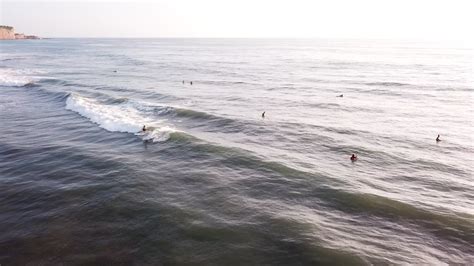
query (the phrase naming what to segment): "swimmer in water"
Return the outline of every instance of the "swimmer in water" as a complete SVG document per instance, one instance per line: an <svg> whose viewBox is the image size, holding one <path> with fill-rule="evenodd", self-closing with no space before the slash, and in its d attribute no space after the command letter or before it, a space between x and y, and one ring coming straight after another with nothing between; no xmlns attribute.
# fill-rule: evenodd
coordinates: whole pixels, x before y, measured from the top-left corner
<svg viewBox="0 0 474 266"><path fill-rule="evenodd" d="M265 111L264 111L261 116L263 117L261 118L265 118Z"/></svg>
<svg viewBox="0 0 474 266"><path fill-rule="evenodd" d="M142 132L145 132L146 131L146 127L147 126L143 125L142 130Z"/></svg>
<svg viewBox="0 0 474 266"><path fill-rule="evenodd" d="M440 140L440 136L439 133L436 139L436 142L442 141Z"/></svg>
<svg viewBox="0 0 474 266"><path fill-rule="evenodd" d="M354 154L353 153L350 159L352 161L356 161L358 159L356 155Z"/></svg>
<svg viewBox="0 0 474 266"><path fill-rule="evenodd" d="M193 85L193 83L194 82L190 81L190 85Z"/></svg>

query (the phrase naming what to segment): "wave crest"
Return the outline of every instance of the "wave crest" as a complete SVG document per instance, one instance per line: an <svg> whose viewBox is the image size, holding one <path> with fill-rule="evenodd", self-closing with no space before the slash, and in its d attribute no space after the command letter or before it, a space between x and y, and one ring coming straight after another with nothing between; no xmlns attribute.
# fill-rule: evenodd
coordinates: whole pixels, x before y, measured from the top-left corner
<svg viewBox="0 0 474 266"><path fill-rule="evenodd" d="M140 137L144 140L150 140L154 142L159 142L168 140L171 133L177 131L170 125L166 125L164 120L158 120L153 117L153 113L146 112L140 108L136 108L135 104L125 100L117 103L111 104L102 103L98 101L73 94L66 99L66 109L73 111L88 119L102 128L112 132L117 132L132 133ZM141 132L142 125L146 125L149 129L145 132Z"/></svg>
<svg viewBox="0 0 474 266"><path fill-rule="evenodd" d="M32 84L34 80L30 77L27 75L27 71L23 71L8 69L0 69L0 86L8 86L19 87L24 86L30 84Z"/></svg>

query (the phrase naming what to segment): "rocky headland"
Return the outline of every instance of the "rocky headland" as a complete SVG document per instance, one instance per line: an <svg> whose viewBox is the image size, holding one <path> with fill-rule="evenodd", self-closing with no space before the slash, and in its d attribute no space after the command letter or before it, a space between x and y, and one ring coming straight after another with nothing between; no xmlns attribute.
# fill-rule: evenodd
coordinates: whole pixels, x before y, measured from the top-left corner
<svg viewBox="0 0 474 266"><path fill-rule="evenodd" d="M26 35L22 33L15 33L14 27L10 26L8 26L0 25L0 40L13 40L32 39L41 39L37 36L31 35Z"/></svg>

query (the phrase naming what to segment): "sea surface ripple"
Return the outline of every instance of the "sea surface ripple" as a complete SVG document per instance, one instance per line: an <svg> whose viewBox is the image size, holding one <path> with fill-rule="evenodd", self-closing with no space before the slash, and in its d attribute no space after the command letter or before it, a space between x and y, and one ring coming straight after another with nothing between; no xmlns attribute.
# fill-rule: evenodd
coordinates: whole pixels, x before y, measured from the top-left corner
<svg viewBox="0 0 474 266"><path fill-rule="evenodd" d="M0 49L0 265L114 264L313 265L474 264L473 99L473 50L440 43L344 40L226 39L47 39L21 42L2 41ZM353 152L360 158L354 163L348 159ZM440 133L442 142L434 141ZM149 130L140 132L144 124Z"/></svg>

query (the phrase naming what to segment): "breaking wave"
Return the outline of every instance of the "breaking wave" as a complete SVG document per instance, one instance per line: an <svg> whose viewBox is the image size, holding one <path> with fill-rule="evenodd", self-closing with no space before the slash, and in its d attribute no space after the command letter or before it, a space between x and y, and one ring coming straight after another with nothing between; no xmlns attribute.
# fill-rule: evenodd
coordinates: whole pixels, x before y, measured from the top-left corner
<svg viewBox="0 0 474 266"><path fill-rule="evenodd" d="M87 118L92 122L99 125L102 128L112 132L119 132L132 133L140 137L144 140L150 140L154 142L159 142L168 140L171 133L176 131L171 125L167 124L165 119L159 119L153 115L152 111L145 108L137 108L137 104L129 101L125 98L110 104L105 103L92 99L80 96L72 93L66 100L66 109L71 110ZM141 132L142 125L146 125L148 129L146 132Z"/></svg>
<svg viewBox="0 0 474 266"><path fill-rule="evenodd" d="M30 76L31 72L31 71L7 69L1 69L0 67L0 86L8 86L19 87L31 84L35 81L35 78Z"/></svg>

